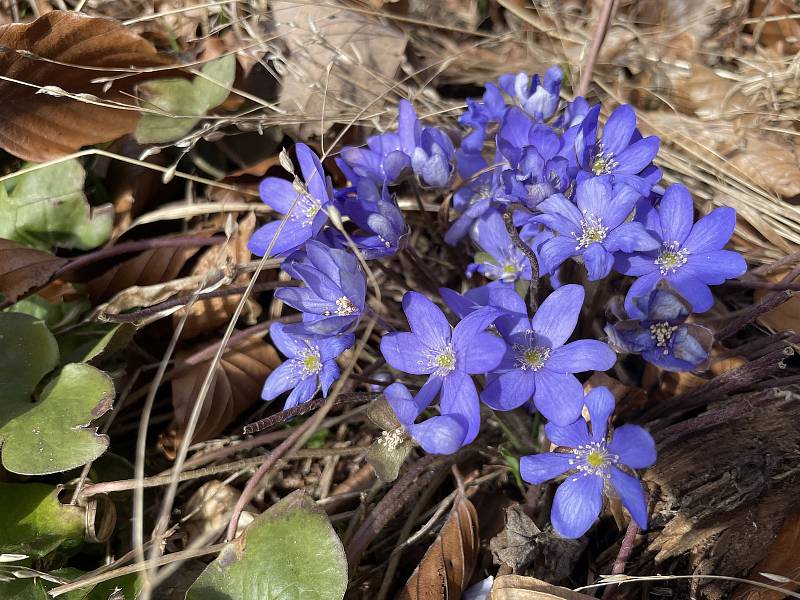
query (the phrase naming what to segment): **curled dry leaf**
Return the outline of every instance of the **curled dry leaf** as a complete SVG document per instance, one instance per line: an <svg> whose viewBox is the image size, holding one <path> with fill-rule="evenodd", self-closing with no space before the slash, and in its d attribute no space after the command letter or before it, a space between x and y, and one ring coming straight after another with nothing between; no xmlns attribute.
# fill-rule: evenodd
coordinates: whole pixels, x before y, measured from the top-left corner
<svg viewBox="0 0 800 600"><path fill-rule="evenodd" d="M0 74L5 78L0 83L0 147L20 158L36 162L51 160L73 152L83 146L114 139L134 130L140 116L138 111L102 106L97 103L120 102L130 106L135 77L117 79L106 92L104 78L119 76L132 68L160 67L170 64L172 60L159 54L150 43L111 19L91 17L72 11L52 11L27 24L0 25L0 45L11 50L0 53ZM64 92L74 95L84 94L83 100L65 96ZM51 91L41 94L43 86Z"/></svg>
<svg viewBox="0 0 800 600"><path fill-rule="evenodd" d="M594 600L593 597L573 591L567 588L552 585L538 579L514 575L504 575L496 578L487 600Z"/></svg>
<svg viewBox="0 0 800 600"><path fill-rule="evenodd" d="M66 261L47 252L36 250L6 239L0 239L0 303L13 303L30 290L45 285Z"/></svg>
<svg viewBox="0 0 800 600"><path fill-rule="evenodd" d="M210 439L221 432L246 409L259 401L262 387L266 378L281 362L274 348L259 337L252 337L231 348L223 355L210 391L205 400L193 438L195 442ZM211 363L210 359L192 364L190 368L172 380L172 401L175 413L173 427L162 443L166 452L179 445ZM188 358L188 353L178 354L178 365Z"/></svg>
<svg viewBox="0 0 800 600"><path fill-rule="evenodd" d="M475 567L480 547L477 512L471 501L462 495L457 499L449 516L436 539L426 552L422 560L411 576L399 597L402 600L459 600L468 585Z"/></svg>
<svg viewBox="0 0 800 600"><path fill-rule="evenodd" d="M198 539L202 536L212 534L215 530L219 535L223 532L230 519L233 508L242 493L235 488L218 480L212 480L203 484L189 499L183 512L188 517L185 525L186 543L188 544ZM238 522L237 535L252 522L257 511L254 507L248 505L247 510L242 512Z"/></svg>
<svg viewBox="0 0 800 600"><path fill-rule="evenodd" d="M238 264L243 264L250 260L251 254L247 247L247 243L255 228L255 215L251 213L241 221L235 234L228 242L205 250L192 270L192 275L201 275L213 270L232 271ZM190 339L210 332L227 323L234 313L241 299L242 295L228 295L222 297L212 298L195 302L188 309L190 313L181 334L181 339ZM261 313L260 305L249 298L242 314L251 319L256 319ZM250 275L244 274L233 280L233 285L242 286L247 285ZM187 309L182 309L173 315L173 322L177 324L184 315Z"/></svg>

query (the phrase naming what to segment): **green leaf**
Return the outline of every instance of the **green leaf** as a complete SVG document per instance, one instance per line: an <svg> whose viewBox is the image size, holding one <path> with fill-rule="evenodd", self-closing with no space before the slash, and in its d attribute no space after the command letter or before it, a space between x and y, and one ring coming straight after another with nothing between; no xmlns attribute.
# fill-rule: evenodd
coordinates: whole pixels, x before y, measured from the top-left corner
<svg viewBox="0 0 800 600"><path fill-rule="evenodd" d="M243 535L224 547L217 558L205 570L186 593L186 600L342 600L347 586L347 562L343 547L325 514L304 491L298 490L283 499L256 518Z"/></svg>
<svg viewBox="0 0 800 600"><path fill-rule="evenodd" d="M235 55L229 54L206 64L201 70L202 76L198 75L190 82L184 79L166 79L148 82L141 85L139 89L142 97L142 107L164 111L167 115L145 113L140 120L135 133L138 143L163 143L179 139L188 133L209 110L224 102L229 94L235 78Z"/></svg>
<svg viewBox="0 0 800 600"><path fill-rule="evenodd" d="M57 343L42 321L21 313L0 313L0 351L4 357L0 364L0 444L2 448L2 463L5 468L18 474L41 475L63 471L80 466L100 456L108 446L108 438L87 427L90 422L110 409L114 395L113 382L105 373L87 364L69 364L41 390L37 401L33 403L33 394L43 377L57 366L59 355Z"/></svg>
<svg viewBox="0 0 800 600"><path fill-rule="evenodd" d="M39 483L0 483L0 502L3 508L0 512L0 553L19 553L41 558L60 547L73 548L81 544L84 538L85 510L80 507L61 504L58 499L59 488Z"/></svg>
<svg viewBox="0 0 800 600"><path fill-rule="evenodd" d="M79 161L72 159L35 171L20 175L9 180L6 187L0 185L0 237L16 241L38 249L47 250L53 247L72 248L87 250L97 247L109 239L113 225L113 208L106 204L92 211L83 192L85 173Z"/></svg>
<svg viewBox="0 0 800 600"><path fill-rule="evenodd" d="M76 362L91 362L124 349L132 339L136 331L135 325L128 323L117 324L96 322L92 322L81 325L58 337L58 343L63 363Z"/></svg>
<svg viewBox="0 0 800 600"><path fill-rule="evenodd" d="M32 295L12 305L7 311L27 314L43 321L49 329L66 326L76 321L79 316L92 307L86 298L70 301L60 300L54 303L47 300L39 295Z"/></svg>

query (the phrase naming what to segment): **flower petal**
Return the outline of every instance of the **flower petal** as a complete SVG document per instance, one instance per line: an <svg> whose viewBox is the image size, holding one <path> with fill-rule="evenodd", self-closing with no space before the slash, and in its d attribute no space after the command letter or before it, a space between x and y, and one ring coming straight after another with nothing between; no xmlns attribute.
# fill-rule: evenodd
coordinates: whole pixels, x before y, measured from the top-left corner
<svg viewBox="0 0 800 600"><path fill-rule="evenodd" d="M582 286L574 284L569 284L561 287L550 294L544 301L533 316L531 323L532 329L540 336L546 339L550 348L556 348L564 344L574 330L584 299L584 290Z"/></svg>
<svg viewBox="0 0 800 600"><path fill-rule="evenodd" d="M535 378L532 372L515 369L498 375L492 375L488 378L486 386L481 394L481 400L493 409L502 411L515 409L529 401L535 390Z"/></svg>
<svg viewBox="0 0 800 600"><path fill-rule="evenodd" d="M407 426L408 431L424 450L431 454L452 454L460 449L464 445L468 430L468 424L465 418L458 414L447 414L432 417L420 423Z"/></svg>
<svg viewBox="0 0 800 600"><path fill-rule="evenodd" d="M661 225L663 240L670 243L677 242L677 246L682 246L693 226L694 204L688 189L682 184L677 183L669 186L666 190L661 200L657 211Z"/></svg>
<svg viewBox="0 0 800 600"><path fill-rule="evenodd" d="M709 285L721 285L726 280L741 276L747 271L747 265L744 258L737 252L726 250L718 250L705 253L694 253L689 255L686 265L682 269Z"/></svg>
<svg viewBox="0 0 800 600"><path fill-rule="evenodd" d="M467 434L464 440L464 445L472 442L477 435L480 427L480 408L477 391L471 376L457 370L443 378L442 391L440 398L440 405L442 414L449 414L454 413L462 416L468 424Z"/></svg>
<svg viewBox="0 0 800 600"><path fill-rule="evenodd" d="M503 312L499 309L491 306L486 306L474 311L462 319L455 327L452 334L452 345L458 350L464 350L473 344L473 339L488 328Z"/></svg>
<svg viewBox="0 0 800 600"><path fill-rule="evenodd" d="M482 332L473 337L466 346L456 346L457 360L457 367L471 374L483 374L494 370L501 362L505 354L507 346L505 342L495 334L488 332Z"/></svg>
<svg viewBox="0 0 800 600"><path fill-rule="evenodd" d="M562 474L571 469L570 461L572 456L571 454L554 453L550 452L524 456L520 457L520 474L523 480L531 484L541 484Z"/></svg>
<svg viewBox="0 0 800 600"><path fill-rule="evenodd" d="M602 244L598 243L592 243L586 249L583 254L584 262L587 272L589 281L596 281L605 278L610 272L614 263L613 255L606 251Z"/></svg>
<svg viewBox="0 0 800 600"><path fill-rule="evenodd" d="M343 334L323 337L316 340L320 353L320 358L324 361L335 359L348 348L352 347L355 342L355 337L353 333Z"/></svg>
<svg viewBox="0 0 800 600"><path fill-rule="evenodd" d="M270 327L270 338L273 344L287 357L293 357L306 348L306 345L301 337L297 336L286 330L286 324L282 323L273 323Z"/></svg>
<svg viewBox="0 0 800 600"><path fill-rule="evenodd" d="M323 397L327 397L327 394L331 386L338 378L340 374L340 370L335 360L328 360L324 362L321 372L319 375Z"/></svg>
<svg viewBox="0 0 800 600"><path fill-rule="evenodd" d="M644 491L641 482L637 479L623 472L615 467L611 467L611 483L623 504L628 510L640 529L646 530L648 523L647 503Z"/></svg>
<svg viewBox="0 0 800 600"><path fill-rule="evenodd" d="M536 386L533 399L536 407L543 416L558 425L565 426L573 422L580 416L583 404L583 388L579 381L571 374L557 373L545 367L535 372Z"/></svg>
<svg viewBox="0 0 800 600"><path fill-rule="evenodd" d="M423 344L415 334L406 332L385 334L380 344L382 354L389 365L402 372L421 375L432 373L436 369L429 365L429 359L428 354L431 350Z"/></svg>
<svg viewBox="0 0 800 600"><path fill-rule="evenodd" d="M276 211L283 214L288 214L297 201L299 194L294 188L291 182L281 178L275 177L268 177L263 180L259 186L259 193L262 200L268 205Z"/></svg>
<svg viewBox="0 0 800 600"><path fill-rule="evenodd" d="M650 164L657 154L660 146L660 139L656 136L650 136L633 143L613 158L620 164L615 170L616 173L625 174L637 174Z"/></svg>
<svg viewBox="0 0 800 600"><path fill-rule="evenodd" d="M576 200L577 206L581 213L590 215L594 217L602 217L610 201L612 191L611 184L608 177L604 176L590 178L584 181L577 186L576 195Z"/></svg>
<svg viewBox="0 0 800 600"><path fill-rule="evenodd" d="M651 435L642 427L635 425L624 425L614 430L612 439L608 449L618 456L621 463L635 469L646 468L655 463L656 457L656 450L655 443Z"/></svg>
<svg viewBox="0 0 800 600"><path fill-rule="evenodd" d="M603 244L608 252L616 252L620 251L630 253L630 252L654 250L658 248L660 244L647 232L642 224L637 222L626 222L610 231Z"/></svg>
<svg viewBox="0 0 800 600"><path fill-rule="evenodd" d="M711 309L714 303L714 298L708 285L696 277L691 274L691 270L688 270L684 267L673 275L668 276L667 280L674 289L680 295L691 304L693 312L698 313L702 313Z"/></svg>
<svg viewBox="0 0 800 600"><path fill-rule="evenodd" d="M284 410L288 409L312 399L316 392L318 385L316 376L311 376L299 381L288 397L284 406Z"/></svg>
<svg viewBox="0 0 800 600"><path fill-rule="evenodd" d="M611 113L604 127L602 135L602 143L604 152L612 153L616 156L628 146L636 126L636 118L634 110L630 105L625 104L618 107Z"/></svg>
<svg viewBox="0 0 800 600"><path fill-rule="evenodd" d="M324 170L320 161L316 154L306 144L298 143L295 147L297 158L309 193L321 203L329 201Z"/></svg>
<svg viewBox="0 0 800 600"><path fill-rule="evenodd" d="M438 349L443 347L449 343L451 338L451 328L443 312L430 300L420 292L409 291L404 295L402 304L412 332L425 344L431 348Z"/></svg>
<svg viewBox="0 0 800 600"><path fill-rule="evenodd" d="M555 445L570 448L577 448L591 442L586 422L581 415L575 421L565 426L560 426L553 423L547 423L545 426L545 434L550 441Z"/></svg>
<svg viewBox="0 0 800 600"><path fill-rule="evenodd" d="M247 244L248 249L255 255L260 257L269 254L270 257L283 256L300 247L312 236L311 228L295 219L286 218L269 222L255 231L250 238Z"/></svg>
<svg viewBox="0 0 800 600"><path fill-rule="evenodd" d="M600 386L592 389L586 396L584 402L588 410L592 427L592 439L597 442L605 440L608 426L608 421L614 410L615 406L615 400L613 394L605 387Z"/></svg>
<svg viewBox="0 0 800 600"><path fill-rule="evenodd" d="M577 373L594 370L599 371L605 371L611 368L616 362L617 357L615 352L606 344L597 340L587 340L576 340L553 350L546 364L548 369L564 373Z"/></svg>
<svg viewBox="0 0 800 600"><path fill-rule="evenodd" d="M590 474L569 476L558 488L555 494L551 514L552 525L558 534L566 538L578 538L585 534L597 519L602 507L602 495L604 484L602 477Z"/></svg>
<svg viewBox="0 0 800 600"><path fill-rule="evenodd" d="M734 209L729 207L721 207L715 209L697 221L684 242L683 247L692 253L704 253L721 249L728 242L734 231L736 222L736 213Z"/></svg>
<svg viewBox="0 0 800 600"><path fill-rule="evenodd" d="M563 263L569 258L579 253L576 249L576 242L574 238L563 236L556 236L544 242L541 247L539 254L541 265L541 269L543 273L552 273Z"/></svg>
<svg viewBox="0 0 800 600"><path fill-rule="evenodd" d="M542 212L561 216L569 220L576 228L580 228L580 222L582 218L581 212L576 205L561 194L554 194L541 202L536 208ZM559 232L565 234L570 232Z"/></svg>
<svg viewBox="0 0 800 600"><path fill-rule="evenodd" d="M654 262L657 256L649 254L633 254L629 255L616 255L614 268L619 272L623 274L635 277L639 277L658 270L658 266Z"/></svg>
<svg viewBox="0 0 800 600"><path fill-rule="evenodd" d="M280 365L269 374L263 386L261 396L263 400L270 401L295 386L299 380L297 365L295 360L289 359Z"/></svg>
<svg viewBox="0 0 800 600"><path fill-rule="evenodd" d="M624 303L625 309L630 318L640 319L646 316L634 303L634 299L647 295L656 285L662 279L662 275L657 269L641 276L635 280L627 292Z"/></svg>

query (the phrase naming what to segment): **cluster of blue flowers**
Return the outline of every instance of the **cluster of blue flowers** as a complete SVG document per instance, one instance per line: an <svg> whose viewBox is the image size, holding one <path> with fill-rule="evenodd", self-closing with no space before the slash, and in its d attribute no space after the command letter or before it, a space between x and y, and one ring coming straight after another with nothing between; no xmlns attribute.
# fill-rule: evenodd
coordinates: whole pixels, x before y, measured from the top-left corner
<svg viewBox="0 0 800 600"><path fill-rule="evenodd" d="M268 401L291 389L286 407L311 399L321 389L324 396L340 374L335 358L352 345L359 319L370 310L366 301L366 278L359 261L385 258L405 249L409 231L391 189L408 183L452 195L452 209L457 213L445 235L446 243L475 249L465 277L480 275L489 282L464 292L440 289L441 300L460 321L453 327L439 305L418 291L407 291L402 302L411 332L385 332L379 345L387 364L400 373L427 377L416 394L397 381L383 391L401 426L392 432L396 445L412 437L428 453L452 453L477 438L481 422L481 403L501 411L525 406L548 419L545 431L556 451L521 458L521 476L532 484L568 473L554 500L552 518L555 529L566 537L582 536L599 514L604 492L618 496L642 529L647 525L646 496L633 471L654 464L655 446L648 432L634 425L618 426L609 442L608 423L615 401L604 387L586 393L576 374L611 369L619 353L635 353L664 370L697 370L706 362L713 337L709 329L687 321L691 314L709 311L714 301L709 287L744 274L747 265L739 254L723 249L734 231L735 212L721 207L695 222L693 201L684 185L659 186L661 172L653 163L660 139L640 135L631 106L616 107L600 130L600 105L590 106L584 97L561 103L562 72L554 66L544 76L506 75L487 85L482 100L468 100L458 144L445 129L423 124L408 101L399 102L397 130L370 137L364 147L345 147L335 159L349 185L334 189L314 151L299 143L296 148L302 179L265 178L260 187L263 200L283 216L258 230L248 244L254 255L286 256L282 269L305 285L280 289L275 296L303 313L301 323L271 327L272 342L289 358L265 382L263 397ZM634 278L623 301L609 302L614 319L605 326L607 342L585 338L570 342L584 306L584 286L566 282L584 277L589 281L602 280L614 272ZM553 289L531 315L520 293L538 272Z"/></svg>

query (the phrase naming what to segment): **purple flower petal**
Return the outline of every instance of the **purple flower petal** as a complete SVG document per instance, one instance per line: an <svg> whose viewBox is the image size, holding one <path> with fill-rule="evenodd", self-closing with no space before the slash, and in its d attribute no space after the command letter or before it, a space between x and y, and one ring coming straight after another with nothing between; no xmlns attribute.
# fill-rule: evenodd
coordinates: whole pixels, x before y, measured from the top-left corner
<svg viewBox="0 0 800 600"><path fill-rule="evenodd" d="M465 444L465 440L468 430L468 425L465 418L458 414L446 415L432 417L420 423L407 426L409 432L425 451L431 454L452 454L457 451Z"/></svg>
<svg viewBox="0 0 800 600"><path fill-rule="evenodd" d="M635 174L641 171L652 162L658 152L660 144L659 138L655 136L650 136L633 143L613 158L620 164L615 170L616 173L625 174Z"/></svg>
<svg viewBox="0 0 800 600"><path fill-rule="evenodd" d="M295 148L298 161L309 193L321 203L325 203L330 201L327 189L324 171L317 155L306 145L302 143L298 143Z"/></svg>
<svg viewBox="0 0 800 600"><path fill-rule="evenodd" d="M457 357L457 367L470 374L483 374L494 370L500 363L506 351L506 343L496 335L488 332L483 332L476 335L465 345L460 345L454 341Z"/></svg>
<svg viewBox="0 0 800 600"><path fill-rule="evenodd" d="M307 347L301 338L286 331L286 325L282 323L273 323L270 327L270 338L273 344L287 357L295 357L299 352Z"/></svg>
<svg viewBox="0 0 800 600"><path fill-rule="evenodd" d="M658 241L649 234L641 223L635 222L627 222L610 231L602 244L608 252L616 252L620 251L629 253L639 251L645 251L658 249L660 245Z"/></svg>
<svg viewBox="0 0 800 600"><path fill-rule="evenodd" d="M641 482L637 479L623 472L615 467L611 467L611 483L623 504L641 530L646 530L648 524L647 503L644 491Z"/></svg>
<svg viewBox="0 0 800 600"><path fill-rule="evenodd" d="M421 341L431 348L438 349L449 343L451 338L451 328L444 314L432 301L419 292L409 291L403 297L403 308L412 331Z"/></svg>
<svg viewBox="0 0 800 600"><path fill-rule="evenodd" d="M604 483L602 478L594 474L569 476L558 488L554 497L551 515L551 521L556 532L564 538L578 538L585 534L597 519L602 507L602 495Z"/></svg>
<svg viewBox="0 0 800 600"><path fill-rule="evenodd" d="M551 273L569 258L579 253L576 249L576 242L574 238L563 236L556 236L544 242L540 249L539 257L542 264L542 272Z"/></svg>
<svg viewBox="0 0 800 600"><path fill-rule="evenodd" d="M544 417L560 426L565 426L573 422L580 416L583 404L583 388L579 381L571 374L557 373L545 367L535 372L536 387L533 400L536 407Z"/></svg>
<svg viewBox="0 0 800 600"><path fill-rule="evenodd" d="M324 362L321 372L319 375L323 397L327 397L329 389L338 378L340 374L340 370L335 360L328 360Z"/></svg>
<svg viewBox="0 0 800 600"><path fill-rule="evenodd" d="M320 353L321 360L326 361L334 359L347 349L353 346L355 339L354 333L336 335L317 339L317 343Z"/></svg>
<svg viewBox="0 0 800 600"><path fill-rule="evenodd" d="M465 373L457 370L443 378L442 390L440 398L441 414L448 414L455 413L462 416L468 424L468 430L463 444L471 443L477 435L480 427L480 408L477 391L471 377Z"/></svg>
<svg viewBox="0 0 800 600"><path fill-rule="evenodd" d="M611 368L616 362L616 353L606 344L597 340L586 339L572 342L553 350L546 364L546 368L555 371L565 373L577 373L594 370L599 371L605 371Z"/></svg>
<svg viewBox="0 0 800 600"><path fill-rule="evenodd" d="M559 426L554 423L547 423L545 426L545 434L550 441L558 446L570 448L577 448L591 442L587 425L582 416L579 416L575 421L565 426Z"/></svg>
<svg viewBox="0 0 800 600"><path fill-rule="evenodd" d="M610 272L614 263L614 256L606 250L601 243L592 243L586 249L583 254L584 262L587 272L589 281L596 281L605 278Z"/></svg>
<svg viewBox="0 0 800 600"><path fill-rule="evenodd" d="M634 299L647 295L656 285L662 278L661 274L657 269L639 277L630 287L624 301L625 310L630 318L644 318L645 316L634 303Z"/></svg>
<svg viewBox="0 0 800 600"><path fill-rule="evenodd" d="M410 157L414 150L417 146L421 135L421 125L412 104L407 99L401 99L398 105L398 127L397 131L400 142L400 146L403 152Z"/></svg>
<svg viewBox="0 0 800 600"><path fill-rule="evenodd" d="M502 411L515 409L529 401L534 392L536 384L533 372L516 369L497 375L490 375L486 386L481 394L481 400L493 409Z"/></svg>
<svg viewBox="0 0 800 600"><path fill-rule="evenodd" d="M682 246L692 253L704 253L721 249L728 242L734 231L736 222L736 211L728 206L715 209L697 221Z"/></svg>
<svg viewBox="0 0 800 600"><path fill-rule="evenodd" d="M634 254L626 256L616 256L615 261L614 268L619 272L623 274L635 277L639 277L658 270L658 266L654 263L656 255L648 255Z"/></svg>
<svg viewBox="0 0 800 600"><path fill-rule="evenodd" d="M687 188L681 184L672 184L666 190L659 204L658 211L664 241L671 243L677 242L678 246L682 246L693 226L694 203Z"/></svg>
<svg viewBox="0 0 800 600"><path fill-rule="evenodd" d="M523 456L520 459L520 474L523 480L531 484L541 484L564 473L572 468L569 462L571 458L571 454L549 453L541 453L539 454Z"/></svg>
<svg viewBox="0 0 800 600"><path fill-rule="evenodd" d="M416 403L414 398L411 393L405 385L401 383L393 383L383 390L384 397L394 412L397 419L401 424L406 425L412 424L418 416L427 406L420 406ZM438 378L429 378L430 381Z"/></svg>
<svg viewBox="0 0 800 600"><path fill-rule="evenodd" d="M636 126L636 117L633 108L629 105L625 104L618 107L611 113L604 127L602 136L603 150L616 156L628 146Z"/></svg>
<svg viewBox="0 0 800 600"><path fill-rule="evenodd" d="M312 235L312 229L308 226L304 226L299 220L288 218L269 222L254 232L247 244L248 249L256 256L263 256L267 254L272 257L285 255L303 245Z"/></svg>
<svg viewBox="0 0 800 600"><path fill-rule="evenodd" d="M293 187L292 183L284 179L275 177L268 177L263 180L259 186L259 193L262 200L273 209L279 213L288 214L295 204L299 196L298 192Z"/></svg>
<svg viewBox="0 0 800 600"><path fill-rule="evenodd" d="M612 193L610 182L607 177L594 177L579 184L576 191L576 200L577 206L581 213L590 215L602 218L609 204Z"/></svg>
<svg viewBox="0 0 800 600"><path fill-rule="evenodd" d="M380 344L382 354L389 365L402 372L419 375L432 373L436 368L430 365L428 355L431 349L423 344L415 334L406 332L385 334Z"/></svg>
<svg viewBox="0 0 800 600"><path fill-rule="evenodd" d="M709 285L720 285L726 280L741 276L748 268L743 256L736 252L727 250L718 250L705 253L690 253L685 266L681 269Z"/></svg>
<svg viewBox="0 0 800 600"><path fill-rule="evenodd" d="M586 396L584 400L590 416L593 440L597 442L604 441L607 433L608 421L614 410L615 406L615 401L614 397L606 387L595 387Z"/></svg>
<svg viewBox="0 0 800 600"><path fill-rule="evenodd" d="M676 292L685 298L692 306L693 312L702 313L711 309L714 303L713 295L707 284L691 274L691 271L683 268L673 275L670 275L667 279Z"/></svg>
<svg viewBox="0 0 800 600"><path fill-rule="evenodd" d="M261 396L263 400L268 401L272 400L281 394L295 387L300 379L298 375L299 370L296 363L293 359L289 359L280 365L270 373L265 382L262 391Z"/></svg>
<svg viewBox="0 0 800 600"><path fill-rule="evenodd" d="M635 425L624 425L614 430L612 439L609 445L609 450L619 456L620 462L634 469L647 468L656 462L656 450L655 443L651 435L642 427Z"/></svg>
<svg viewBox="0 0 800 600"><path fill-rule="evenodd" d="M564 344L573 332L577 322L584 299L584 290L582 286L574 284L569 284L561 287L549 295L535 313L531 321L532 328L538 335L547 340L548 344L551 348L556 348Z"/></svg>
<svg viewBox="0 0 800 600"><path fill-rule="evenodd" d="M316 376L311 376L299 381L288 397L284 406L284 410L288 409L312 399L316 392L318 385Z"/></svg>
<svg viewBox="0 0 800 600"><path fill-rule="evenodd" d="M537 207L542 212L561 216L569 220L574 226L576 231L580 229L580 222L582 218L581 212L576 205L569 201L566 197L561 194L554 194L541 202ZM570 231L560 231L561 235L566 235Z"/></svg>

